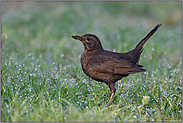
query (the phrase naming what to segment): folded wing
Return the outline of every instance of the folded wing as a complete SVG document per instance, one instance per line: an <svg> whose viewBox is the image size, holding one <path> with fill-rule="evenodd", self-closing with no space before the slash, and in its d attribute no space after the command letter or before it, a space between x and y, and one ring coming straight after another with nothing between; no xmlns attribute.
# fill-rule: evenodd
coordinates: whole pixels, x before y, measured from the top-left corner
<svg viewBox="0 0 183 123"><path fill-rule="evenodd" d="M96 55L94 57L90 59L89 63L90 67L96 71L110 74L131 74L141 72L147 71L141 67L143 67L143 66L136 64L132 61L129 59L123 58L121 55L120 58L118 53L118 57L114 55L109 55L111 54L106 55L101 53L102 54Z"/></svg>

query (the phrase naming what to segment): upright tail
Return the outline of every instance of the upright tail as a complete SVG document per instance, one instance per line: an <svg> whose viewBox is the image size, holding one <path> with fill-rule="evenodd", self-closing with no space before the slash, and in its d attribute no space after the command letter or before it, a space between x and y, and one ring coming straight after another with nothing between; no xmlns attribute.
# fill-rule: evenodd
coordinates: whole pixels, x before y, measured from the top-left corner
<svg viewBox="0 0 183 123"><path fill-rule="evenodd" d="M157 30L162 24L157 24L144 38L140 41L134 49L124 54L123 56L127 57L130 56L130 58L134 63L138 63L140 57L140 53L141 54L143 50L143 46L148 40Z"/></svg>
<svg viewBox="0 0 183 123"><path fill-rule="evenodd" d="M162 24L158 24L145 36L147 37L145 37L139 42L135 48L136 49L140 50L138 51L141 52L143 51L143 48L142 50L143 46L148 40L157 30Z"/></svg>

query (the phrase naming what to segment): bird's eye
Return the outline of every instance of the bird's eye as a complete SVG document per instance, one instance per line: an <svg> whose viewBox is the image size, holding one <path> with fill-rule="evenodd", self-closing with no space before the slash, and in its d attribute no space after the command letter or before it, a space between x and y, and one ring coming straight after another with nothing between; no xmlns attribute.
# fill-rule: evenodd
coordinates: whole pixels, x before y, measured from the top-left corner
<svg viewBox="0 0 183 123"><path fill-rule="evenodd" d="M92 39L88 37L87 40L88 41L90 41Z"/></svg>

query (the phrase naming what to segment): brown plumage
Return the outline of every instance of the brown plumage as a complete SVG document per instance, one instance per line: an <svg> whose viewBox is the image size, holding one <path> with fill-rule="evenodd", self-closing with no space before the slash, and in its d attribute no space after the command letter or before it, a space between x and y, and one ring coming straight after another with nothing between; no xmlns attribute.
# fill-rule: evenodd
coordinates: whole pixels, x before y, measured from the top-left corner
<svg viewBox="0 0 183 123"><path fill-rule="evenodd" d="M147 35L146 37L142 39L134 49L128 52L124 53L118 53L104 50L98 37L92 34L87 34L80 36L72 36L73 38L81 41L84 45L84 50L81 57L81 62L82 68L85 74L91 78L97 81L105 82L109 87L111 92L109 98L109 102L114 95L116 91L115 84L115 82L131 74L142 72L146 71L147 70L142 68L143 66L138 64L140 56L143 50L143 46L147 41L157 30L162 24L157 24Z"/></svg>

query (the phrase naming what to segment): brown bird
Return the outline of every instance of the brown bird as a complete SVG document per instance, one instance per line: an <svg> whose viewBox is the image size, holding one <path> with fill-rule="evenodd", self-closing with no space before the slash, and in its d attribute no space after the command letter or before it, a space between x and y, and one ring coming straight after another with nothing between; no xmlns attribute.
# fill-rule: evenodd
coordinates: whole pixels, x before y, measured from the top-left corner
<svg viewBox="0 0 183 123"><path fill-rule="evenodd" d="M140 54L141 54L143 50L143 46L147 41L157 30L162 24L157 24L146 36L146 37L141 40L134 49L128 52L124 53L111 52L111 51L104 50L98 37L92 34L86 34L81 36L75 35L77 36L71 36L75 39L82 41L82 42L84 46L84 50L81 57L81 62L82 68L85 74L91 78L97 81L104 82L107 84L111 91L108 102L109 102L114 95L116 91L115 84L115 82L131 74L142 72L144 72L147 70L142 68L143 66L138 64L139 62Z"/></svg>

